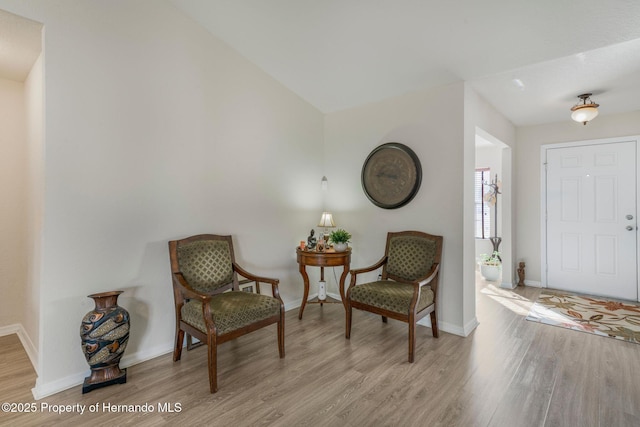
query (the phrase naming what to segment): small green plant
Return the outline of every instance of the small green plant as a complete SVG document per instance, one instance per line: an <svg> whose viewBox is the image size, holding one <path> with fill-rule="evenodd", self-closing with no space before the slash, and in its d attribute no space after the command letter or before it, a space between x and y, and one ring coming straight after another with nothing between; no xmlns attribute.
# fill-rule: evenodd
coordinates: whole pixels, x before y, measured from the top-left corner
<svg viewBox="0 0 640 427"><path fill-rule="evenodd" d="M491 254L482 254L480 255L481 263L487 265L497 266L501 265L501 263L500 252L496 251L495 251Z"/></svg>
<svg viewBox="0 0 640 427"><path fill-rule="evenodd" d="M336 230L331 232L329 236L330 241L334 243L334 244L339 243L349 243L350 240L352 236L351 234L343 229L338 229Z"/></svg>

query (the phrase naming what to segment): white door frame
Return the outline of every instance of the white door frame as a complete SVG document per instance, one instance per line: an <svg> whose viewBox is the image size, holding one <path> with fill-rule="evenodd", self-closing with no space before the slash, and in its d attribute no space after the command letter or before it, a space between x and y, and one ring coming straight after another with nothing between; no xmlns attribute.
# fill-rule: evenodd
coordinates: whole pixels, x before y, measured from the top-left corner
<svg viewBox="0 0 640 427"><path fill-rule="evenodd" d="M548 279L547 252L547 238L546 219L547 207L546 202L547 196L546 167L547 149L567 148L590 145L599 145L611 143L628 142L635 142L636 146L636 211L640 216L640 183L638 180L638 172L640 169L640 135L634 136L625 136L612 138L567 142L563 143L547 144L541 146L540 177L541 193L540 206L541 254L541 287L547 288ZM640 272L637 271L640 264L640 237L636 241L636 274L637 298L640 302Z"/></svg>

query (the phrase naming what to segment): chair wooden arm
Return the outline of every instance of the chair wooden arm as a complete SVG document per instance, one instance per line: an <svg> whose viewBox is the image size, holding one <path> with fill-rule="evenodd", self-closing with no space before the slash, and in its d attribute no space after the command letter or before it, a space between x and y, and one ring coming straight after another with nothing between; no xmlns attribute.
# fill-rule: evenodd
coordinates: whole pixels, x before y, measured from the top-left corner
<svg viewBox="0 0 640 427"><path fill-rule="evenodd" d="M279 279L270 278L258 276L248 272L236 263L233 263L233 267L236 272L240 275L252 281L267 283L275 285L279 284Z"/></svg>
<svg viewBox="0 0 640 427"><path fill-rule="evenodd" d="M353 277L358 274L369 272L377 269L383 266L387 261L388 256L384 255L386 256L382 257L379 261L374 264L370 266L358 269L354 269L350 270L350 273L352 277Z"/></svg>
<svg viewBox="0 0 640 427"><path fill-rule="evenodd" d="M202 304L202 310L203 318L208 330L212 331L215 335L216 327L211 314L210 302L212 295L201 293L193 289L187 282L182 273L178 272L173 274L174 292L180 295L180 301L176 300L176 309L177 321L180 322L182 318L181 314L179 314L184 303L184 299L198 299Z"/></svg>
<svg viewBox="0 0 640 427"><path fill-rule="evenodd" d="M436 289L430 286L430 285L434 278L436 278L439 271L439 263L434 263L429 274L423 279L418 280L412 283L414 290L412 300L410 304L410 311L413 313L415 309L420 298L422 287L427 286L431 287L435 298Z"/></svg>
<svg viewBox="0 0 640 427"><path fill-rule="evenodd" d="M439 271L439 267L440 267L439 263L434 263L430 272L428 276L425 278L418 281L417 285L421 287L431 283L438 273Z"/></svg>
<svg viewBox="0 0 640 427"><path fill-rule="evenodd" d="M193 289L187 282L182 273L178 272L173 274L174 280L174 286L180 293L183 298L193 299L197 299L204 303L209 302L211 298L211 295L201 293Z"/></svg>
<svg viewBox="0 0 640 427"><path fill-rule="evenodd" d="M240 266L236 263L232 263L234 269L239 275L248 279L256 283L257 288L257 292L260 293L260 283L266 283L272 285L272 295L277 299L281 300L278 287L279 283L279 279L257 276L247 271Z"/></svg>
<svg viewBox="0 0 640 427"><path fill-rule="evenodd" d="M351 279L348 290L356 284L357 275L375 270L382 267L387 262L388 256L384 255L379 261L374 264L370 266L359 269L354 269L350 270Z"/></svg>

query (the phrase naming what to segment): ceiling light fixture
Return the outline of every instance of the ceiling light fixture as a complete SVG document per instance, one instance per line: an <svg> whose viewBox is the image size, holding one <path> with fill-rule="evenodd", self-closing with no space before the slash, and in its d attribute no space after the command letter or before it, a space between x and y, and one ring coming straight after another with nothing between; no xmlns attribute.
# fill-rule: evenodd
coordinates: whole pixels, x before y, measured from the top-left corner
<svg viewBox="0 0 640 427"><path fill-rule="evenodd" d="M580 102L571 108L572 113L571 117L574 121L583 123L584 126L590 121L594 119L598 114L598 110L599 104L594 103L590 98L591 93L588 93L577 96L582 102L581 104Z"/></svg>

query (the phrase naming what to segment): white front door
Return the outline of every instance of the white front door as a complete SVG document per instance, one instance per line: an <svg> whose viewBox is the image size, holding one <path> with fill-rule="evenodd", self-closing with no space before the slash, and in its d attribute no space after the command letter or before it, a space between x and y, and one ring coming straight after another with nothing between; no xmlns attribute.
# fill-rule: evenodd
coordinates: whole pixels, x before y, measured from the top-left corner
<svg viewBox="0 0 640 427"><path fill-rule="evenodd" d="M546 149L546 199L547 287L575 292L634 300L638 299L637 269L636 168L636 141L629 141Z"/></svg>

